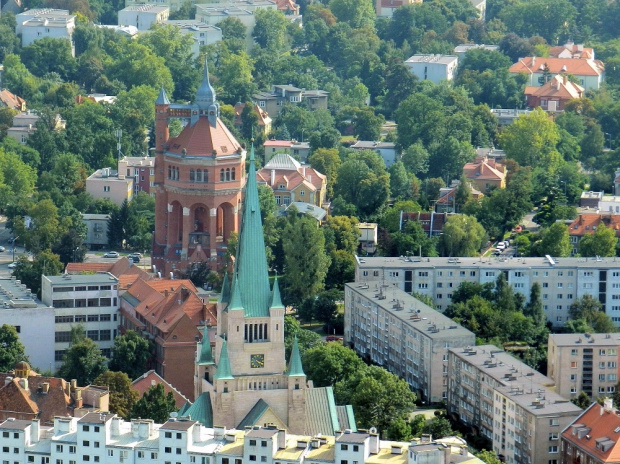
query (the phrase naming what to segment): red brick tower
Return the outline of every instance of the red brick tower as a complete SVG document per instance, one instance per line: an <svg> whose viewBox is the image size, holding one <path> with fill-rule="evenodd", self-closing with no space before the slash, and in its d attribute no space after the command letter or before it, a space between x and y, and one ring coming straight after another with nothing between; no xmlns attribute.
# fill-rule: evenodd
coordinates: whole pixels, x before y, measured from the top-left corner
<svg viewBox="0 0 620 464"><path fill-rule="evenodd" d="M205 63L203 80L196 94L195 102L191 105L171 104L167 97L166 92L162 89L156 102L155 129L156 144L155 175L156 212L152 262L156 270L167 276L176 269L184 271L193 263L207 261L213 269L221 267L231 232L238 232L242 187L245 182L245 151L219 118L219 107L214 90L209 81L208 70ZM188 123L177 138L169 138L169 121L175 118Z"/></svg>

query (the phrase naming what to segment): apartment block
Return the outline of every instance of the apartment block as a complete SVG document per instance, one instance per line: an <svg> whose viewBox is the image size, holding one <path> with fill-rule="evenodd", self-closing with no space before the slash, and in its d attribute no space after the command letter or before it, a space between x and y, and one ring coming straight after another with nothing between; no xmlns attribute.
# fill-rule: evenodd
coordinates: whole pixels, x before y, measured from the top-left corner
<svg viewBox="0 0 620 464"><path fill-rule="evenodd" d="M153 25L162 23L168 19L170 11L169 7L163 5L147 4L134 4L126 7L118 12L118 26L134 26L140 31L148 31Z"/></svg>
<svg viewBox="0 0 620 464"><path fill-rule="evenodd" d="M449 368L447 410L451 417L470 427L474 431L491 440L494 450L503 462L510 464L558 464L560 457L560 434L583 410L553 391L554 382L492 344L465 348L453 348L449 350Z"/></svg>
<svg viewBox="0 0 620 464"><path fill-rule="evenodd" d="M59 276L42 276L42 300L45 304L54 308L55 321L54 328L54 343L46 348L51 351L53 346L54 359L58 368L66 351L70 347L71 335L71 328L79 324L83 324L87 337L95 341L105 356L110 357L113 340L117 336L118 324L118 278L109 273L75 275L67 274Z"/></svg>
<svg viewBox="0 0 620 464"><path fill-rule="evenodd" d="M129 423L112 414L89 413L80 418L56 416L52 427L43 425L38 419L30 420L10 419L0 423L0 445L4 451L3 458L10 457L11 464L41 463L117 463L130 464L151 463L238 464L252 462L272 464L314 463L329 464L388 462L392 464L444 464L453 463L484 464L467 451L467 442L456 436L434 441L426 438L409 442L380 441L377 433L344 431L335 435L291 435L284 430L273 427L250 427L244 430L226 429L222 427L206 428L199 423L186 417L172 418L163 424L155 424L152 420L133 419Z"/></svg>
<svg viewBox="0 0 620 464"><path fill-rule="evenodd" d="M439 309L445 309L451 302L452 293L463 282L494 283L502 272L513 289L529 298L531 286L535 281L541 285L543 305L548 320L556 327L562 327L568 319L568 309L575 299L589 295L601 302L603 309L611 318L616 326L620 327L620 261L615 258L560 258L542 257L506 258L500 257L482 258L358 257L356 265L356 283L369 283L378 282L399 288L407 293L416 292L430 297Z"/></svg>
<svg viewBox="0 0 620 464"><path fill-rule="evenodd" d="M182 34L191 36L193 40L192 51L195 58L198 58L200 54L200 48L205 45L213 44L222 39L222 30L218 27L208 25L196 20L168 20L163 24L171 25L177 27Z"/></svg>
<svg viewBox="0 0 620 464"><path fill-rule="evenodd" d="M593 400L611 395L615 392L618 381L618 348L620 344L620 334L614 333L602 333L598 334L550 334L548 341L548 367L547 374L555 381L557 393L567 398L576 398L583 390Z"/></svg>
<svg viewBox="0 0 620 464"><path fill-rule="evenodd" d="M447 399L448 373L448 348L464 347L476 344L474 334L405 292L395 287L375 282L371 284L360 284L350 283L345 285L345 322L344 341L360 355L366 359L382 366L405 380L427 401L434 403Z"/></svg>
<svg viewBox="0 0 620 464"><path fill-rule="evenodd" d="M155 195L150 191L154 184L154 162L155 158L146 156L142 157L129 157L125 156L118 161L118 173L125 176L126 179L133 178L134 195L137 195L140 191L150 194Z"/></svg>
<svg viewBox="0 0 620 464"><path fill-rule="evenodd" d="M75 28L75 15L71 15L68 10L45 8L39 9L32 9L16 15L16 34L21 34L21 41L23 47L30 45L36 40L46 37L66 39L71 42L73 50L72 35Z"/></svg>
<svg viewBox="0 0 620 464"><path fill-rule="evenodd" d="M108 168L99 169L89 176L86 180L86 191L93 196L94 199L107 199L120 206L126 199L129 203L133 197L134 185L133 177L127 177L125 174L115 171L108 167Z"/></svg>
<svg viewBox="0 0 620 464"><path fill-rule="evenodd" d="M450 81L455 78L458 67L458 57L451 55L431 55L416 54L407 59L404 63L411 73L418 77L419 80L429 80L438 85L442 81Z"/></svg>

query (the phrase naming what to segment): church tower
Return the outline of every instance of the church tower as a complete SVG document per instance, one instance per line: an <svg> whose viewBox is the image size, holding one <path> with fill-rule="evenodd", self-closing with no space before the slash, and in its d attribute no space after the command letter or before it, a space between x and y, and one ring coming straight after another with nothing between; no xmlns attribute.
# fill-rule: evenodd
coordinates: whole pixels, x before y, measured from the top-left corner
<svg viewBox="0 0 620 464"><path fill-rule="evenodd" d="M219 118L220 110L215 91L210 83L206 62L202 82L197 91L194 103L189 105L171 103L163 88L155 103L155 172L154 181L156 206L155 229L152 260L155 270L166 276L178 269L184 271L194 262L209 262L211 269L222 268L230 233L238 231L242 187L245 182L245 151ZM169 124L172 119L179 119L185 126L179 135L171 138L169 134Z"/></svg>

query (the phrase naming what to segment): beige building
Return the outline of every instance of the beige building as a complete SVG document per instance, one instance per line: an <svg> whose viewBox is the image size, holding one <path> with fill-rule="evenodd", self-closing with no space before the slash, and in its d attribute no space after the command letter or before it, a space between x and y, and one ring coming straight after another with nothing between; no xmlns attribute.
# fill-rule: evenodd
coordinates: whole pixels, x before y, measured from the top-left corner
<svg viewBox="0 0 620 464"><path fill-rule="evenodd" d="M133 177L133 182L134 194L137 194L141 191L153 195L155 194L151 190L154 184L154 157L129 157L125 156L118 161L118 173L123 174L128 178Z"/></svg>
<svg viewBox="0 0 620 464"><path fill-rule="evenodd" d="M492 441L493 449L503 462L510 464L537 464L558 463L560 454L560 434L583 410L553 391L554 382L494 345L483 345L466 348L449 349L449 369L447 410L451 417L463 423L479 434Z"/></svg>
<svg viewBox="0 0 620 464"><path fill-rule="evenodd" d="M253 97L254 101L274 119L276 118L286 104L298 105L304 100L309 110L323 109L327 109L328 99L329 93L323 90L310 90L300 89L291 85L272 85L271 90L257 93ZM291 134L298 137L298 134Z"/></svg>
<svg viewBox="0 0 620 464"><path fill-rule="evenodd" d="M96 199L102 198L110 200L120 206L125 200L130 201L133 197L133 179L124 174L120 174L108 168L104 168L98 170L86 179L86 191Z"/></svg>
<svg viewBox="0 0 620 464"><path fill-rule="evenodd" d="M200 48L205 45L213 44L222 39L222 30L218 27L205 24L197 20L167 20L164 24L175 26L184 35L189 35L193 38L192 52L195 58L198 58L200 54Z"/></svg>
<svg viewBox="0 0 620 464"><path fill-rule="evenodd" d="M583 391L593 400L611 395L615 392L618 381L618 348L620 344L620 335L616 333L599 334L550 334L548 344L548 363L547 374L556 382L556 391L561 395L567 398L575 398Z"/></svg>
<svg viewBox="0 0 620 464"><path fill-rule="evenodd" d="M373 284L379 282L398 287L408 293L415 292L431 297L439 310L445 309L451 302L452 294L462 282L474 282L482 284L495 282L502 272L506 275L508 283L518 292L529 298L531 286L535 281L541 285L543 305L548 321L557 327L563 326L568 319L568 309L575 299L590 295L602 303L604 311L609 315L616 326L620 326L620 263L614 258L568 258L534 257L509 259L501 257L478 258L464 257L459 258L373 257L356 258L356 282Z"/></svg>
<svg viewBox="0 0 620 464"><path fill-rule="evenodd" d="M344 341L362 357L387 369L405 380L428 402L436 403L447 400L448 375L448 349L452 347L465 347L475 344L475 335L445 316L408 294L396 288L375 282L371 285L345 284L345 322Z"/></svg>

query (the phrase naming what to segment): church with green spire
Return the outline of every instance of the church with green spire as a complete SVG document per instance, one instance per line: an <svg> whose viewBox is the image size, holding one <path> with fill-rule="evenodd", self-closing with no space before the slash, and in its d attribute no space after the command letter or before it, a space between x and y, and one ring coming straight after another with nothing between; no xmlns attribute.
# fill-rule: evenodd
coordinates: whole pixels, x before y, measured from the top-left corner
<svg viewBox="0 0 620 464"><path fill-rule="evenodd" d="M217 307L218 322L213 350L206 328L202 342L198 343L195 365L195 402L199 407L189 407L184 414L191 415L194 410L200 417L191 416L206 426L224 426L228 428L273 425L297 434L334 434L337 430L356 429L354 416L351 406L336 406L331 387L314 388L304 373L298 343L295 339L288 366L285 357L284 330L285 308L281 300L277 277L271 287L269 280L256 177L254 150L252 146L242 208L237 253L232 274L226 275Z"/></svg>

